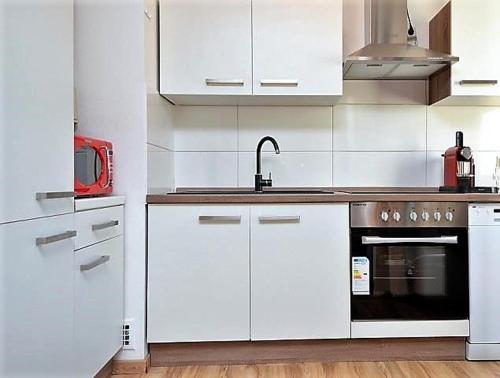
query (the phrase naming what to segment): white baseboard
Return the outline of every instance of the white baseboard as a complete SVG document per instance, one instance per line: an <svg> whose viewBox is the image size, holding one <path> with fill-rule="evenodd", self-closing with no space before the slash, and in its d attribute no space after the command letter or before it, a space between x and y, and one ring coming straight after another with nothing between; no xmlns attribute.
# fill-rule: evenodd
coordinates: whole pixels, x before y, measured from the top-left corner
<svg viewBox="0 0 500 378"><path fill-rule="evenodd" d="M469 335L469 320L439 320L437 321L355 321L351 322L351 338L391 338L414 337L465 337Z"/></svg>

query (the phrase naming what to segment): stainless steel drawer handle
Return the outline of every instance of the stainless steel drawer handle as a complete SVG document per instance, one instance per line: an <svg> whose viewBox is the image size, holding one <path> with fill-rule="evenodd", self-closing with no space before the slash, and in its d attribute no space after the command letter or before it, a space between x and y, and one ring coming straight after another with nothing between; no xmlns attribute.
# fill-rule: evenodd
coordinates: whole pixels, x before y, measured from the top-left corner
<svg viewBox="0 0 500 378"><path fill-rule="evenodd" d="M80 271L88 271L105 263L109 261L110 260L110 256L109 255L105 255L100 257L91 263L85 264L80 265Z"/></svg>
<svg viewBox="0 0 500 378"><path fill-rule="evenodd" d="M264 223L267 222L300 222L300 215L286 215L284 216L259 216L259 221Z"/></svg>
<svg viewBox="0 0 500 378"><path fill-rule="evenodd" d="M394 237L388 237L366 236L362 236L362 244L366 245L387 244L415 243L445 244L458 244L458 236L452 236L430 237L400 237L402 238Z"/></svg>
<svg viewBox="0 0 500 378"><path fill-rule="evenodd" d="M297 87L299 83L298 80L261 80L259 84L263 87Z"/></svg>
<svg viewBox="0 0 500 378"><path fill-rule="evenodd" d="M56 199L67 198L71 198L75 196L75 193L70 191L64 192L37 192L36 195L36 200L43 200Z"/></svg>
<svg viewBox="0 0 500 378"><path fill-rule="evenodd" d="M105 229L117 226L119 225L119 221L117 220L113 220L111 221L99 224L96 224L92 225L92 231L96 231Z"/></svg>
<svg viewBox="0 0 500 378"><path fill-rule="evenodd" d="M199 215L198 219L199 219L200 222L240 222L241 220L241 216L239 215L234 216L222 215L221 216L215 215Z"/></svg>
<svg viewBox="0 0 500 378"><path fill-rule="evenodd" d="M496 85L498 84L498 80L462 80L458 83L461 85Z"/></svg>
<svg viewBox="0 0 500 378"><path fill-rule="evenodd" d="M244 80L238 79L205 79L205 84L208 86L240 86L238 87L244 86Z"/></svg>
<svg viewBox="0 0 500 378"><path fill-rule="evenodd" d="M36 244L37 246L50 244L55 242L64 240L72 238L76 236L77 232L73 230L69 231L67 231L63 233L55 235L44 237L42 237L36 238Z"/></svg>

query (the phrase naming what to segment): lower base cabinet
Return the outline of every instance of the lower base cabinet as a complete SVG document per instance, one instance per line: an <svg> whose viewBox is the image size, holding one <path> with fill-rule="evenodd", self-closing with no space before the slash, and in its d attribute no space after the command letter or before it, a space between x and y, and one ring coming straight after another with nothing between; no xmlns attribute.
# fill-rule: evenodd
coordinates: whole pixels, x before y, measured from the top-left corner
<svg viewBox="0 0 500 378"><path fill-rule="evenodd" d="M116 237L76 251L75 256L74 274L75 294L75 350L77 358L75 365L78 369L77 377L92 377L119 351L122 345L123 303L123 235Z"/></svg>
<svg viewBox="0 0 500 378"><path fill-rule="evenodd" d="M231 206L227 205L148 205L148 343L158 343L245 340L310 339L350 338L349 204L301 205Z"/></svg>
<svg viewBox="0 0 500 378"><path fill-rule="evenodd" d="M149 205L148 210L148 323L147 338L149 343L162 342L180 342L248 340L250 336L249 303L249 208L244 206L177 206Z"/></svg>
<svg viewBox="0 0 500 378"><path fill-rule="evenodd" d="M349 212L347 204L331 205L301 205L251 206L251 340L350 338Z"/></svg>
<svg viewBox="0 0 500 378"><path fill-rule="evenodd" d="M73 340L74 323L73 310L73 289L74 219L73 214L64 215L0 225L0 377L74 377Z"/></svg>

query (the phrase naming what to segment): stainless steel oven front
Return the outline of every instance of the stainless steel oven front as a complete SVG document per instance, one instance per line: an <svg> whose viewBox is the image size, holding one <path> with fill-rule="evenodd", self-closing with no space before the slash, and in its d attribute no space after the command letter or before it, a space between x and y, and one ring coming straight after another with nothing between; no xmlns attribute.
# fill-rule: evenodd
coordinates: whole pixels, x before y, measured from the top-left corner
<svg viewBox="0 0 500 378"><path fill-rule="evenodd" d="M353 321L368 320L444 320L467 319L469 311L468 288L468 276L467 203L453 202L365 202L351 204L351 315Z"/></svg>

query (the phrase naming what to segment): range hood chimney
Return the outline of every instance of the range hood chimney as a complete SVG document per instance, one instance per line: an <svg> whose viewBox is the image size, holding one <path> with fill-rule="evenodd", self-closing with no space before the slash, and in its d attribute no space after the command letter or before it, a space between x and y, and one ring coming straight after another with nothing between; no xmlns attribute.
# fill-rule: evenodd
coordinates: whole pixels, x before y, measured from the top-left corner
<svg viewBox="0 0 500 378"><path fill-rule="evenodd" d="M349 55L344 63L344 79L349 80L363 79L388 80L394 79L405 80L426 80L435 72L458 61L459 58L451 55L419 47L408 43L407 0L365 0L366 38L369 44L365 47Z"/></svg>

